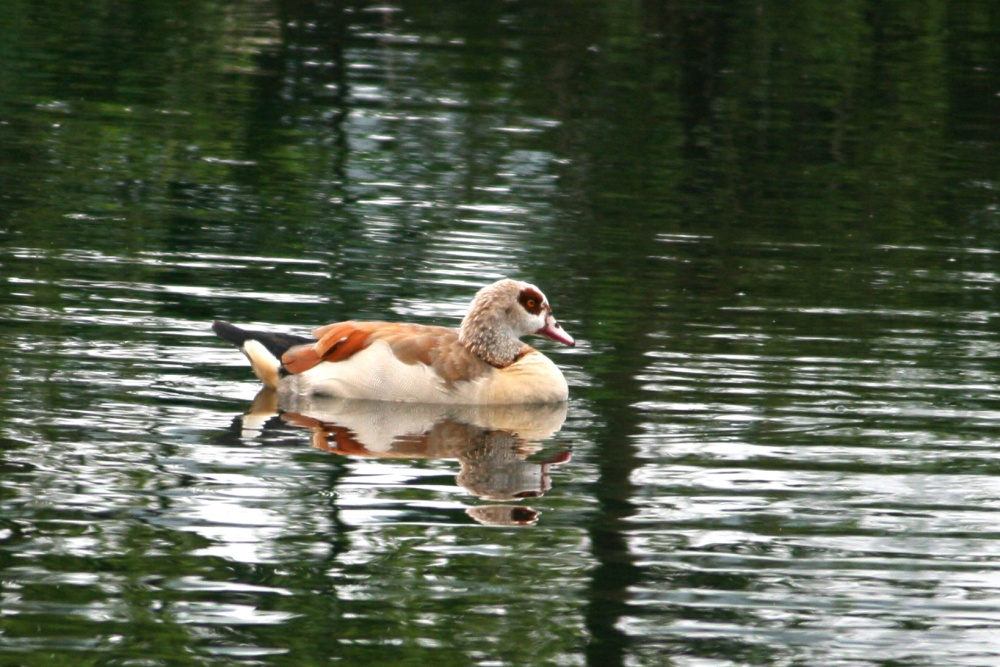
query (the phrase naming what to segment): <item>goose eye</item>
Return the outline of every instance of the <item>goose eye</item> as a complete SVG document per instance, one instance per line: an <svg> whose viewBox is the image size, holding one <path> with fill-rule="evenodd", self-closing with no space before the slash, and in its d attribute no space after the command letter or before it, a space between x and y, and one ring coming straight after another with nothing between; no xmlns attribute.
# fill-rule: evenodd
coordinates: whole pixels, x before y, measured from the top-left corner
<svg viewBox="0 0 1000 667"><path fill-rule="evenodd" d="M533 315L539 315L544 307L544 298L536 291L532 289L526 289L517 297L520 304L525 310Z"/></svg>

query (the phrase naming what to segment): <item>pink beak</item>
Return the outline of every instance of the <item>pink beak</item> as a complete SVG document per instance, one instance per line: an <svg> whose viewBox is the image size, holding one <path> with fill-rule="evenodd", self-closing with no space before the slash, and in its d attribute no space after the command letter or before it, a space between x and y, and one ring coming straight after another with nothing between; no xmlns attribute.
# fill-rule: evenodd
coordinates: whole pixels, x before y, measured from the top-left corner
<svg viewBox="0 0 1000 667"><path fill-rule="evenodd" d="M561 326L553 316L549 313L546 317L545 323L543 327L536 331L536 334L564 344L570 346L575 346L575 341Z"/></svg>

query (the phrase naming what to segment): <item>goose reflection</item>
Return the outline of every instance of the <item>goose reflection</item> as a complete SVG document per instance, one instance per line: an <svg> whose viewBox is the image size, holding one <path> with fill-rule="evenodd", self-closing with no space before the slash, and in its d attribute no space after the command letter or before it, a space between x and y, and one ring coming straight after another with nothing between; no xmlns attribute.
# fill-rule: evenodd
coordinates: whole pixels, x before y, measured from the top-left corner
<svg viewBox="0 0 1000 667"><path fill-rule="evenodd" d="M327 452L354 457L456 459L461 467L456 482L475 496L488 501L510 502L539 497L551 488L550 467L570 460L570 452L564 451L541 462L527 458L541 449L540 443L554 436L562 428L567 412L567 404L483 406L411 404L315 397L278 397L274 391L265 389L256 398L250 411L244 418L244 427L253 427L254 420L279 415L283 422L310 431L313 447ZM467 509L467 513L479 522L494 525L524 525L536 523L539 512L529 507L510 504L491 504Z"/></svg>

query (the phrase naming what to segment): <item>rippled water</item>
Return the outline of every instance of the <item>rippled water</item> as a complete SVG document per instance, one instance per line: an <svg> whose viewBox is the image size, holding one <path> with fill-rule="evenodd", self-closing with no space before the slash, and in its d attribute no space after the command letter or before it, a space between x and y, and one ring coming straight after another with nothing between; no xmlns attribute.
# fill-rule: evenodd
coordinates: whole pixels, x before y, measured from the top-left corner
<svg viewBox="0 0 1000 667"><path fill-rule="evenodd" d="M673 652L741 663L815 662L836 664L946 656L955 664L982 664L997 654L999 536L993 525L1000 502L994 433L999 414L989 285L996 277L976 269L983 248L871 248L883 261L849 276L818 276L816 282L861 281L886 298L847 308L830 291L814 305L742 293L690 320L686 304L652 303L661 321L626 352L594 344L571 306L563 319L583 339L580 351L550 350L575 385L570 409L496 415L360 404L280 405L257 389L239 353L210 337L206 320L163 313L191 300L210 311L230 300L295 303L301 294L223 290L247 271L286 269L311 275L314 263L210 254L52 253L15 246L0 257L8 270L7 389L2 488L3 646L11 655L77 652L168 660L177 641L204 658L300 661L315 656L408 655L452 650L522 664L538 650L553 661L582 661L588 634L652 664ZM740 250L761 284L780 280L800 246L752 244ZM55 281L30 278L37 261L64 265ZM604 371L604 361L637 364L626 375ZM433 289L456 300L470 291L443 283ZM439 310L430 299L406 305L413 314ZM682 239L692 251L712 239ZM119 277L97 278L110 263ZM185 285L158 276L187 276Z"/></svg>
<svg viewBox="0 0 1000 667"><path fill-rule="evenodd" d="M480 12L435 5L184 5L148 1L130 13L0 8L15 29L0 36L0 173L0 664L515 665L989 665L1000 659L1000 471L995 436L1000 417L998 258L995 15L975 3L928 16L911 6L858 13L685 2L682 7L591 2L554 7L484 2ZM456 324L477 287L504 274L538 282L578 346L538 345L566 372L572 395L567 406L491 410L278 399L260 391L242 356L209 331L214 318L294 333L350 316Z"/></svg>

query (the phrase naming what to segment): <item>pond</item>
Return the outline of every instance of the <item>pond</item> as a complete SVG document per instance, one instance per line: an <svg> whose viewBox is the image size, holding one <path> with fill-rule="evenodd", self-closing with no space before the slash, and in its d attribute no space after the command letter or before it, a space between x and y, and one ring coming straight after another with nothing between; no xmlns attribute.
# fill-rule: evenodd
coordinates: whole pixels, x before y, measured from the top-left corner
<svg viewBox="0 0 1000 667"><path fill-rule="evenodd" d="M0 7L0 577L0 665L224 665L986 665L1000 660L1000 332L1000 180L1000 13L986 0L914 3L585 2L164 2L11 2ZM527 339L562 368L571 388L568 404L497 409L275 398L262 389L239 351L212 335L213 319L294 334L344 319L386 319L457 326L477 288L506 275L530 281L543 290L577 347Z"/></svg>

